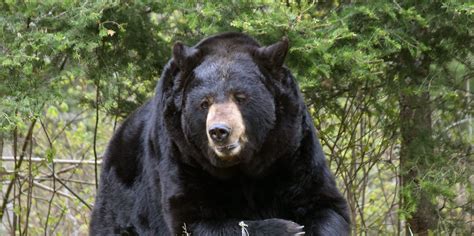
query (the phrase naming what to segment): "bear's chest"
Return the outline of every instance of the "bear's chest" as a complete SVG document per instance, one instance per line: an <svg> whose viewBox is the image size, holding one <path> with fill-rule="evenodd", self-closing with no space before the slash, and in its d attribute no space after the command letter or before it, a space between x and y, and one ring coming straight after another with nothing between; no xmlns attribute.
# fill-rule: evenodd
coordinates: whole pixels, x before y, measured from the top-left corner
<svg viewBox="0 0 474 236"><path fill-rule="evenodd" d="M200 189L194 189L200 193L195 192L198 201L196 203L199 208L200 213L202 217L216 217L214 216L250 219L262 219L280 217L287 214L287 207L288 205L283 197L285 194L281 187L274 183L241 181L239 182L229 182L225 183L219 182L210 182L206 184Z"/></svg>

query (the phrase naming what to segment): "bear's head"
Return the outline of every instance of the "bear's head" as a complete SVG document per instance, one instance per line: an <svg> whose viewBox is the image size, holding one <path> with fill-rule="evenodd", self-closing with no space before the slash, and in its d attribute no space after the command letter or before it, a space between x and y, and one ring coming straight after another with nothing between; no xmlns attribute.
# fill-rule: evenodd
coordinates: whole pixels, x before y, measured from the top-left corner
<svg viewBox="0 0 474 236"><path fill-rule="evenodd" d="M184 160L191 164L199 164L214 175L230 175L241 172L251 175L258 175L279 157L296 148L298 144L298 136L301 132L302 112L302 104L298 90L293 78L283 64L288 48L288 42L286 38L270 46L262 47L253 39L241 33L226 33L205 39L193 47L186 46L181 43L175 43L173 50L173 58L163 76L168 89L164 91L168 102L165 108L164 122Z"/></svg>

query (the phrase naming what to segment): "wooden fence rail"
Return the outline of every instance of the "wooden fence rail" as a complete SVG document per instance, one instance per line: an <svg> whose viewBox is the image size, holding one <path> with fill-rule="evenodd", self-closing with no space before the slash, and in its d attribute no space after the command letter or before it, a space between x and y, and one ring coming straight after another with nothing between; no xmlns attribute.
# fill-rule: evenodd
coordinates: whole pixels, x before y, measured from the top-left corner
<svg viewBox="0 0 474 236"><path fill-rule="evenodd" d="M95 165L94 160L82 160L64 159L53 159L53 163L58 164L76 164L91 165ZM15 158L12 156L4 156L0 159L1 161L10 162L15 161ZM45 158L36 157L32 157L31 160L33 162L42 162L46 161ZM97 164L100 165L102 161L98 161ZM25 158L25 161L29 161L29 158Z"/></svg>

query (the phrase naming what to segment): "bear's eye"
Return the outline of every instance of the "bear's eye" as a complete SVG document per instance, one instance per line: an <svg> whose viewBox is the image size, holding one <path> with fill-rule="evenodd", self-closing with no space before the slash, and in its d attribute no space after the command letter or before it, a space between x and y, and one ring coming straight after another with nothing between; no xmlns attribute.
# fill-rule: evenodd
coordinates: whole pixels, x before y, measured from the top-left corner
<svg viewBox="0 0 474 236"><path fill-rule="evenodd" d="M235 95L234 93L234 98L238 104L242 104L246 102L247 100L247 96L245 94L241 93L236 93Z"/></svg>
<svg viewBox="0 0 474 236"><path fill-rule="evenodd" d="M204 99L201 103L200 106L201 108L207 110L210 106L210 101L208 99Z"/></svg>

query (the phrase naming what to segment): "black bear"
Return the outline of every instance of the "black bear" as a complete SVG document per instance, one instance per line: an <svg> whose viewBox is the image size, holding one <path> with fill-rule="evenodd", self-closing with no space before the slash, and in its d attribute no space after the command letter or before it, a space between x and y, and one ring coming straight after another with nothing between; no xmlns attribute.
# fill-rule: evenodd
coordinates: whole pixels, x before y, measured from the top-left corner
<svg viewBox="0 0 474 236"><path fill-rule="evenodd" d="M334 179L328 168L310 116L295 79L287 67L283 65L288 49L288 42L286 38L270 46L261 46L253 38L241 33L225 33L206 38L191 48L180 43L174 45L172 58L165 67L153 98L132 114L121 126L111 140L105 154L98 193L92 215L90 230L90 235L251 235L348 235L350 231L350 220L347 203L336 187Z"/></svg>

